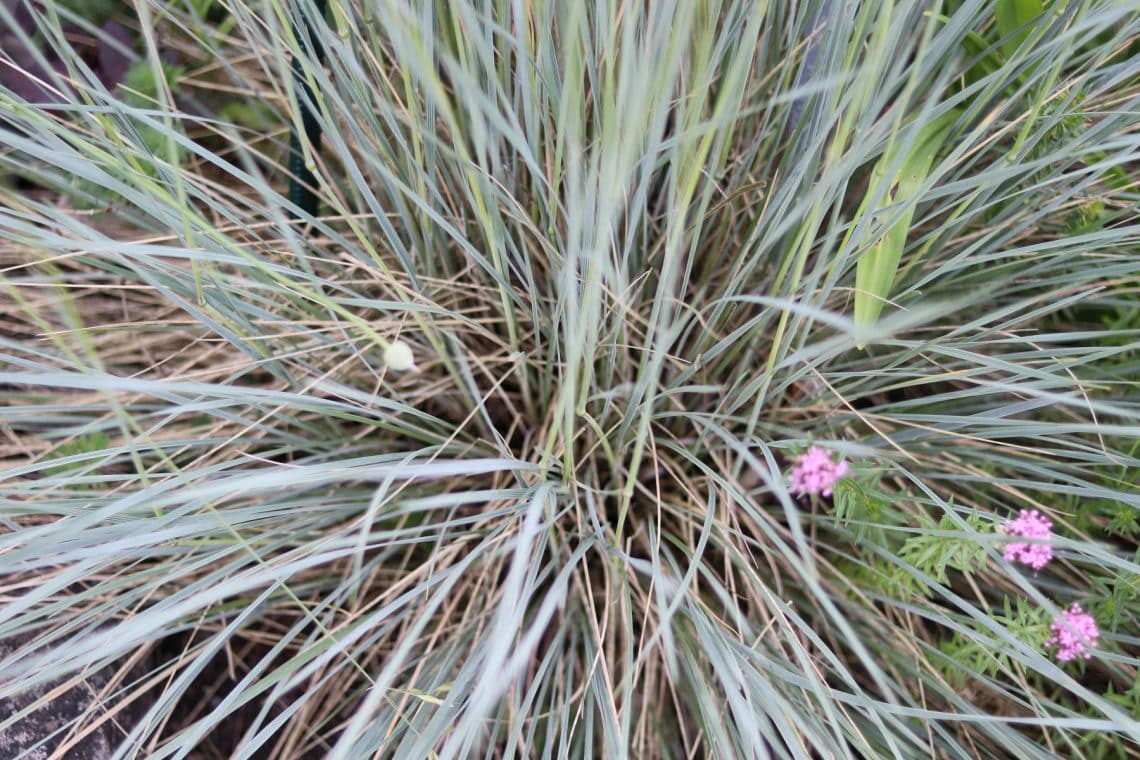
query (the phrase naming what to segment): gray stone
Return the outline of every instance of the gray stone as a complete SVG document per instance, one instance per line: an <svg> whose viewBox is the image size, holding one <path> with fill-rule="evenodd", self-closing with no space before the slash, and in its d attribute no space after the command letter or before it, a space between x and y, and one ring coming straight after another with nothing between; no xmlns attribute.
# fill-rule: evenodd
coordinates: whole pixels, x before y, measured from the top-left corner
<svg viewBox="0 0 1140 760"><path fill-rule="evenodd" d="M0 758L10 760L108 760L124 735L113 720L105 720L97 728L73 743L75 737L89 726L101 720L109 706L100 703L100 694L114 675L114 668L107 668L89 676L71 688L45 700L43 705L0 732ZM65 685L67 680L40 684L22 691L14 697L0 700L0 724ZM0 662L7 661L34 638L29 635L9 637L0 641Z"/></svg>

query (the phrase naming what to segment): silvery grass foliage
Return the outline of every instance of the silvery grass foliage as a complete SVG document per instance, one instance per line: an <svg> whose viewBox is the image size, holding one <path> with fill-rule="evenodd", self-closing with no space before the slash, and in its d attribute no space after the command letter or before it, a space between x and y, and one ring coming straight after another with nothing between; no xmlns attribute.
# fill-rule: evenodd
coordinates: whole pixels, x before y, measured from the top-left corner
<svg viewBox="0 0 1140 760"><path fill-rule="evenodd" d="M1011 54L979 69L995 27L991 2L558 2L551 0L332 3L328 19L312 20L327 66L303 60L324 134L322 152L309 151L322 210L309 231L291 222L283 167L299 107L288 81L305 4L232 0L205 16L212 3L135 1L140 57L155 73L156 90L145 106L100 84L60 31L84 20L51 3L39 6L37 44L67 60L37 103L0 90L1 169L33 183L4 185L0 421L4 447L1 636L35 635L0 665L0 698L111 667L115 686L54 738L71 742L93 726L117 720L126 734L116 757L184 757L232 733L231 757L977 757L1138 756L1137 394L1140 120L1139 23L1128 1L1055 2ZM873 164L952 108L962 112L925 177L890 300L874 325L856 327L852 311L855 265L876 242L875 225L904 217L883 187L861 215ZM1001 523L1029 507L1053 520L1052 562L1037 575L1003 559ZM1051 620L1075 602L1097 617L1102 633L1093 659L1062 665L1045 648ZM789 465L813 444L845 457L851 469L830 500L791 494ZM267 127L251 128L205 105L222 97L266 108ZM418 373L394 371L382 361L394 340L410 345ZM172 53L185 69L170 83L161 67Z"/></svg>

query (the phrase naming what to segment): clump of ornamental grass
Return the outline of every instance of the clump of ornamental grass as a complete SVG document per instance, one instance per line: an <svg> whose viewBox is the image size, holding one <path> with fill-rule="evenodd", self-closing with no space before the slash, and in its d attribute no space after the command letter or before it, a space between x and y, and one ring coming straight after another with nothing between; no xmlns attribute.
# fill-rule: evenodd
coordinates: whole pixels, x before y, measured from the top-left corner
<svg viewBox="0 0 1140 760"><path fill-rule="evenodd" d="M45 98L32 103L0 88L0 376L2 637L28 636L0 665L0 699L104 668L117 673L103 697L48 741L70 741L93 726L121 725L121 756L178 757L195 750L236 757L977 757L1137 756L1138 574L1138 346L1140 23L1123 2L1056 3L1021 22L1007 3L839 4L487 2L334 4L324 19L304 4L172 4L142 1L121 13L135 59L152 69L152 93L110 91L72 51L64 25L100 34L73 10L35 5L35 44L68 65L45 69ZM315 217L287 199L289 144L310 108L322 137L301 142L318 205ZM1030 509L1052 524L1048 564L1006 554L1005 522Z"/></svg>

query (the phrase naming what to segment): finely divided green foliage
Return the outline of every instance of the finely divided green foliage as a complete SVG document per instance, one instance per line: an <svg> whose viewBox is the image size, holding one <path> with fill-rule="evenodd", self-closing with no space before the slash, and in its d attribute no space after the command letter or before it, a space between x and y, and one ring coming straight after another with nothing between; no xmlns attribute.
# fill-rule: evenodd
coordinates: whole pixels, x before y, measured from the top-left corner
<svg viewBox="0 0 1140 760"><path fill-rule="evenodd" d="M63 735L117 719L128 733L117 756L184 757L195 748L233 757L879 757L1074 756L1087 751L1137 753L1140 725L1125 699L1137 668L1136 536L1117 529L1137 498L1136 320L1122 310L1140 282L1138 21L1124 2L1055 3L1015 49L992 3L833 3L498 1L334 4L327 22L313 19L328 65L305 64L325 134L321 155L310 152L323 210L308 237L290 223L283 164L298 105L288 80L302 5L234 2L207 17L205 6L137 1L141 54L158 86L149 104L107 90L73 54L54 103L25 103L0 89L0 170L31 178L35 192L4 186L0 425L6 446L0 635L37 634L0 665L0 698L93 668L118 668L110 718L96 705ZM1030 505L1054 518L1058 559L1034 579L1002 562L996 524ZM859 472L828 504L793 499L785 485L787 462L811 440L831 442ZM872 326L852 321L857 267L875 252L882 225L905 227L889 306ZM1103 620L1102 649L1091 663L1060 669L1042 649L1053 613L1077 600ZM941 130L949 108L962 117L901 198L872 171L885 156L903 163L917 136ZM234 101L264 102L278 127L264 134L216 116ZM419 375L385 369L383 351L397 337L413 346ZM40 40L66 53L64 9L39 16ZM161 56L174 50L184 73L166 87Z"/></svg>

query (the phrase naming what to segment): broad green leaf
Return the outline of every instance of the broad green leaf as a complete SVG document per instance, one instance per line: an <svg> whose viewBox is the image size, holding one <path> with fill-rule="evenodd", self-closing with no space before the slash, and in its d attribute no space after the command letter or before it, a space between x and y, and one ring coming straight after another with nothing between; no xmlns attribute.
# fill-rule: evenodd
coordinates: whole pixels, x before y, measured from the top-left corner
<svg viewBox="0 0 1140 760"><path fill-rule="evenodd" d="M1002 40L1002 49L1007 57L1012 56L1027 37L1031 30L1029 23L1041 15L1044 9L1042 0L996 0L994 8L996 25Z"/></svg>
<svg viewBox="0 0 1140 760"><path fill-rule="evenodd" d="M882 213L894 218L893 207L904 206L902 213L860 259L856 269L855 318L858 325L868 326L876 321L889 294L907 238L917 202L936 155L948 136L960 113L955 109L932 121L921 129L900 164L897 160L897 155L908 147L897 143L886 151L872 171L872 179L867 198L858 213L857 219L869 211L870 200L892 166L898 163L898 169L890 179Z"/></svg>

